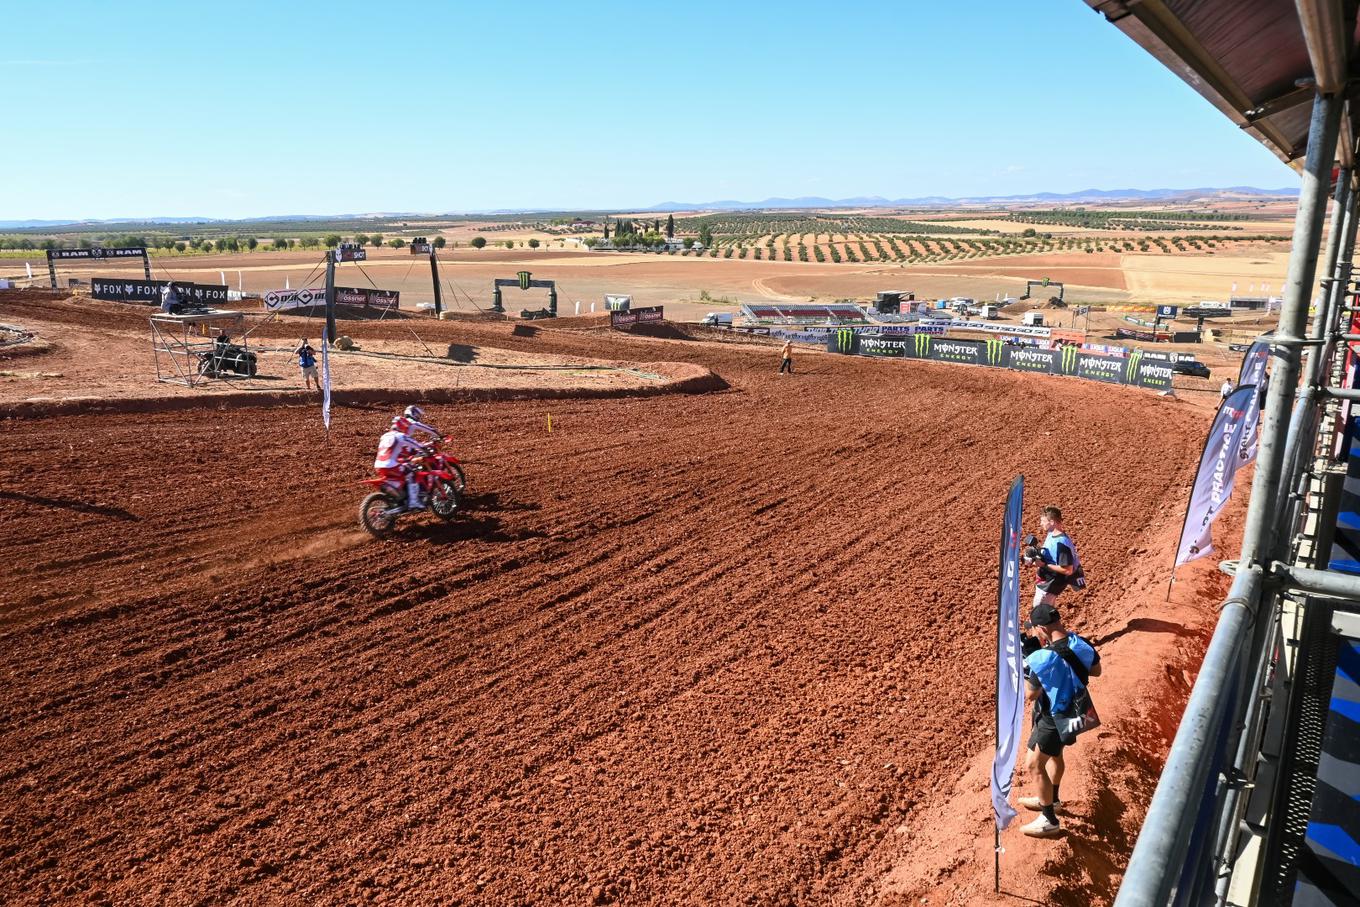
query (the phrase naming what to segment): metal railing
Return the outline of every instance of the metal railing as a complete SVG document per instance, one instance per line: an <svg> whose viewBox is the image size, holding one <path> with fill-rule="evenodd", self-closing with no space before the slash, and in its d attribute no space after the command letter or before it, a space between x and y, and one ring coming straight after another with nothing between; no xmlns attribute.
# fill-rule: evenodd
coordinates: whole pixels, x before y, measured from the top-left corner
<svg viewBox="0 0 1360 907"><path fill-rule="evenodd" d="M1283 304L1271 342L1272 374L1262 414L1260 442L1240 554L1233 580L1116 900L1117 906L1226 903L1248 798L1257 778L1283 603L1289 595L1321 594L1360 598L1360 578L1325 570L1326 552L1310 551L1307 563L1298 561L1294 543L1308 516L1309 487L1323 463L1318 456L1319 441L1329 454L1333 439L1318 437L1325 410L1334 415L1340 398L1357 399L1359 394L1339 388L1339 353L1346 349L1342 322L1350 323L1347 296L1356 231L1357 200L1351 168L1339 171L1332 224L1322 265L1322 281L1316 281L1328 190L1344 99L1338 95L1316 94ZM1314 286L1322 288L1310 330L1305 331Z"/></svg>

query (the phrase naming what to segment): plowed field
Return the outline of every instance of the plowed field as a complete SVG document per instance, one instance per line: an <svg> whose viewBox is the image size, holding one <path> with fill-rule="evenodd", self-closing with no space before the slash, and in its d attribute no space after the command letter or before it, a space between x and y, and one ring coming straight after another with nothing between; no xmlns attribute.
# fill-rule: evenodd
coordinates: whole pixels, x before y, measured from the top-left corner
<svg viewBox="0 0 1360 907"><path fill-rule="evenodd" d="M638 361L694 361L712 367L733 389L703 396L434 406L431 420L456 436L471 480L468 512L449 526L425 516L381 544L356 530L359 485L391 408L341 408L327 437L314 407L98 415L4 422L0 465L0 669L0 901L13 904L405 903L869 903L884 867L907 859L892 832L936 802L991 741L996 549L1003 495L1016 472L1028 475L1030 512L1052 500L1067 508L1090 576L1112 578L1129 568L1133 540L1172 521L1197 454L1204 415L1142 391L943 365L799 356L797 376L778 376L772 349L550 330L515 339L506 327L443 324L436 331L516 349ZM1119 611L1119 585L1098 581L1068 621L1098 624Z"/></svg>

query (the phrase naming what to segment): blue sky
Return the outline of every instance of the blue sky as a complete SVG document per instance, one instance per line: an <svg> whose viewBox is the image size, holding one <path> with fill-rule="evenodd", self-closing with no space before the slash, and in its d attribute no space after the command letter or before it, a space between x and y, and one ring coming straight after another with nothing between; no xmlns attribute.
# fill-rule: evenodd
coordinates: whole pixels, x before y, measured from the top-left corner
<svg viewBox="0 0 1360 907"><path fill-rule="evenodd" d="M0 144L0 219L168 216L242 217L300 213L448 212L511 208L626 208L668 201L757 200L772 196L954 196L1129 187L1296 186L1298 177L1080 0L994 0L941 4L905 0L855 3L598 2L361 3L339 2L66 2L20 3L5 11L0 66L9 133Z"/></svg>

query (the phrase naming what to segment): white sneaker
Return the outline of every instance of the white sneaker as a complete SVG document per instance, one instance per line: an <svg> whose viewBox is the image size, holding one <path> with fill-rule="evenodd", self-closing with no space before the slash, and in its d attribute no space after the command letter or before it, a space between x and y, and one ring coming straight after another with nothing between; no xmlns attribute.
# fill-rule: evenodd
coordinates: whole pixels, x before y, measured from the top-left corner
<svg viewBox="0 0 1360 907"><path fill-rule="evenodd" d="M1061 834L1061 826L1055 822L1050 822L1045 816L1040 815L1032 822L1022 827L1021 832L1027 836L1044 838L1053 837Z"/></svg>
<svg viewBox="0 0 1360 907"><path fill-rule="evenodd" d="M1028 810L1037 812L1042 810L1043 805L1039 797L1035 796L1018 797L1017 804ZM1054 801L1054 806L1055 812L1065 812L1063 801Z"/></svg>

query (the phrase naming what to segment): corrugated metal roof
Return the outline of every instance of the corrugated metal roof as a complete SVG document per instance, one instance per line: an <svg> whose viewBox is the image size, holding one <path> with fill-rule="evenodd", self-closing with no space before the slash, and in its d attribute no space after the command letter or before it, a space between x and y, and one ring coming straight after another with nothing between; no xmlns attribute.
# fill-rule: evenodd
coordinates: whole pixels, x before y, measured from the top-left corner
<svg viewBox="0 0 1360 907"><path fill-rule="evenodd" d="M1085 0L1088 6L1105 16L1219 109L1292 167L1300 168L1305 154L1313 93L1311 86L1299 87L1304 80L1315 80L1314 66L1299 8L1307 8L1339 24L1333 35L1346 34L1350 43L1345 49L1344 74L1350 74L1356 43L1356 0ZM1339 144L1349 149L1354 147L1353 105L1348 103ZM1349 161L1349 153L1337 157Z"/></svg>

